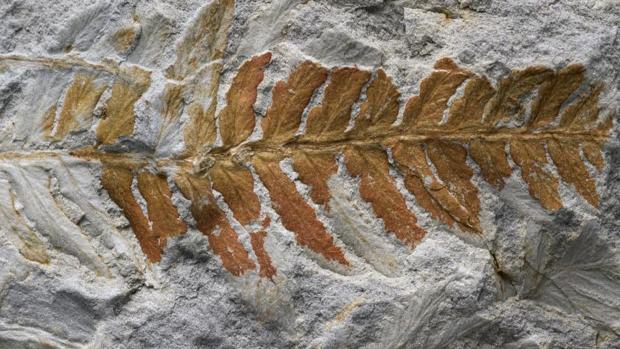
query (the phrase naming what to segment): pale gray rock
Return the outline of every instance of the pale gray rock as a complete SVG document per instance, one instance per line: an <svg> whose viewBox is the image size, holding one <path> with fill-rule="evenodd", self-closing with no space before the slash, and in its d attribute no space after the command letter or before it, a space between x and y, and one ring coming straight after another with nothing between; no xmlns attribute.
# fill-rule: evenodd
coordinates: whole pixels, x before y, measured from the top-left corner
<svg viewBox="0 0 620 349"><path fill-rule="evenodd" d="M330 210L312 205L352 263L350 269L328 262L298 244L279 219L273 219L264 245L278 273L272 280L261 278L255 270L238 277L225 270L191 215L188 202L171 181L172 201L189 227L187 234L169 239L161 263L148 263L126 218L100 184L101 168L97 163L76 161L67 151L96 143L96 127L87 125L57 143L41 136L41 126L50 106L63 96L75 75L88 71L88 64L99 65L95 81L111 86L113 73L100 66L139 67L152 73L150 88L135 104L136 124L133 134L103 148L107 153L131 152L155 159L184 153L182 128L189 118L185 105L180 120L162 133L161 97L167 83L177 83L165 73L177 57L177 47L199 12L215 0L107 0L71 1L7 0L0 2L0 349L69 348L425 348L619 348L620 344L620 144L617 124L620 84L620 3L616 0L428 0L306 0L236 1L234 16L223 55L221 85L217 93L218 111L225 105L226 93L241 62L257 54L272 51L273 59L259 88L255 111L261 119L271 104L271 88L300 62L309 59L328 67L345 66L385 70L402 93L401 106L414 94L439 58L450 57L463 67L497 81L513 69L542 64L556 69L575 62L585 65L589 81L600 81L607 86L601 97L601 111L615 116L615 128L604 150L606 166L595 178L601 199L600 209L593 208L565 183L559 188L565 208L551 214L530 196L518 170L514 172L501 192L484 182L475 166L474 184L480 189L482 236L472 236L436 222L407 195L407 203L428 233L416 249L406 247L390 234L358 192L358 180L348 175L340 157L338 173L330 179ZM86 64L51 70L33 62L41 58L78 60ZM5 159L3 154L62 150L64 155L40 159ZM258 180L254 189L263 203L262 214L277 218L266 189ZM129 27L137 39L121 51L115 46L116 34ZM235 224L241 245L252 252L249 231ZM297 180L297 189L309 203L309 189ZM32 63L3 64L7 57L19 57ZM283 164L284 172L295 179L291 164ZM217 203L231 216L220 194ZM258 139L261 131L257 125L252 139ZM212 63L198 62L201 69ZM398 187L406 191L400 177Z"/></svg>

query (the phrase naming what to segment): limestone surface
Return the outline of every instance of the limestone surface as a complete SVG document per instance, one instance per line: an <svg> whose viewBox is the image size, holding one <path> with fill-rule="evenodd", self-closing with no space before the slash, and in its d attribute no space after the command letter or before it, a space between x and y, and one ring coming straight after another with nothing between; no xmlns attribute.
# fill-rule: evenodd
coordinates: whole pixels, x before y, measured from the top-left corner
<svg viewBox="0 0 620 349"><path fill-rule="evenodd" d="M67 348L612 348L620 347L620 144L618 120L620 101L620 3L616 0L199 0L5 0L0 3L0 349Z"/></svg>

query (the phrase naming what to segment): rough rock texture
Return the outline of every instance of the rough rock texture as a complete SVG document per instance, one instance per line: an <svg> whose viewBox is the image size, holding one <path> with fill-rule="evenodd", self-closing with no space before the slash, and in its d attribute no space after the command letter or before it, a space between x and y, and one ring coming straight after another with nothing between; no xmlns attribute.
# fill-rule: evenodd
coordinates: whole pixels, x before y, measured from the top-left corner
<svg viewBox="0 0 620 349"><path fill-rule="evenodd" d="M615 0L506 1L494 0L272 0L112 0L67 1L7 0L0 2L0 348L619 348L620 342L620 145L617 125L620 84L620 4Z"/></svg>

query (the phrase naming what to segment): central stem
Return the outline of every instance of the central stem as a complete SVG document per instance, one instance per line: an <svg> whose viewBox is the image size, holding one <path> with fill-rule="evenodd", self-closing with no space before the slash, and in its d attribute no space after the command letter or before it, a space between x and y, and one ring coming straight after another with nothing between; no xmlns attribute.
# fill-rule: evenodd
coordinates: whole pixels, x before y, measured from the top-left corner
<svg viewBox="0 0 620 349"><path fill-rule="evenodd" d="M387 146L399 142L418 143L433 140L458 141L463 144L478 138L487 141L542 140L552 139L574 141L585 141L602 142L608 138L604 133L595 131L585 132L557 132L551 131L536 133L527 132L523 129L507 129L500 132L483 131L457 132L443 131L439 129L425 129L423 133L411 133L403 135L401 130L391 129L381 134L365 135L358 135L346 134L339 138L327 140L314 140L301 136L290 140L282 144L261 140L241 144L232 148L216 147L202 157L220 161L232 160L244 162L249 161L255 153L272 153L286 156L298 151L316 151L335 152L341 150L346 146L365 146L378 145ZM44 158L61 158L67 155L86 160L94 160L113 166L119 166L136 169L151 165L156 168L182 168L190 170L193 164L205 160L195 154L184 156L157 158L141 153L114 153L102 152L90 147L68 152L58 151L36 151L32 152L20 151L0 152L0 160L34 160Z"/></svg>

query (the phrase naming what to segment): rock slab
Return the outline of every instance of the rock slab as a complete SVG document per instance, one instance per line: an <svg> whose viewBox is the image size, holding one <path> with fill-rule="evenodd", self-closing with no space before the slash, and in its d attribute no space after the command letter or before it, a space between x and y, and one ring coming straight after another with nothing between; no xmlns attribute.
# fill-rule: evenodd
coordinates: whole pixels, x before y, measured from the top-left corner
<svg viewBox="0 0 620 349"><path fill-rule="evenodd" d="M509 1L491 0L315 0L163 0L59 1L9 0L0 4L0 348L620 348L620 141L618 134L620 7L616 0Z"/></svg>

